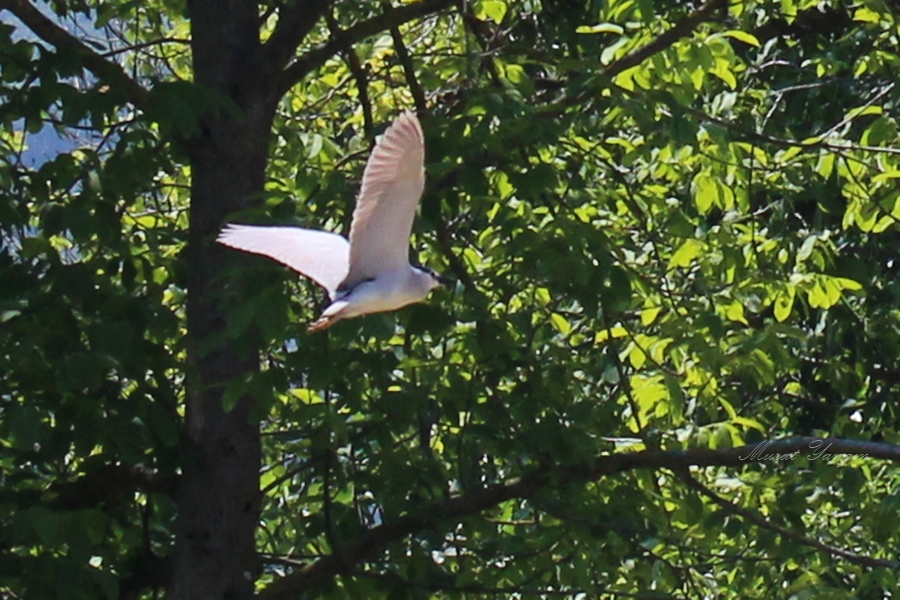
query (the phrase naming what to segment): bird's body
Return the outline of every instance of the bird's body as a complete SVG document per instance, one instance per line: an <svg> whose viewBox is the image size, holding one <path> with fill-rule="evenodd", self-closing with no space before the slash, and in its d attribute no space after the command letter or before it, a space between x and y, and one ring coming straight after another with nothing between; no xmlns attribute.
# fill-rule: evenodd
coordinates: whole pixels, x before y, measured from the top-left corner
<svg viewBox="0 0 900 600"><path fill-rule="evenodd" d="M313 280L327 291L332 302L307 330L316 331L329 327L340 320L377 312L392 311L425 298L429 291L441 283L441 278L429 270L409 264L408 247L412 223L424 185L424 140L419 122L412 112L401 113L377 143L367 163L352 222L349 242L338 234L295 227L262 227L242 225L227 225L216 240L227 246L263 255L283 263Z"/></svg>
<svg viewBox="0 0 900 600"><path fill-rule="evenodd" d="M339 292L337 298L325 309L320 317L309 326L309 331L316 331L329 327L336 321L372 313L393 311L407 305L421 301L434 286L431 274L411 266L387 272L372 280L363 281L350 290Z"/></svg>

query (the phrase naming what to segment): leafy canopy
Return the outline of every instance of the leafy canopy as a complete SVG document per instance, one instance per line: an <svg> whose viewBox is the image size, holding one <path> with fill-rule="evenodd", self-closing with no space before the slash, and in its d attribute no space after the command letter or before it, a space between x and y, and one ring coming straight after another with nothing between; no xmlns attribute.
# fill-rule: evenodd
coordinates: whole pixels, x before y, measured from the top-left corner
<svg viewBox="0 0 900 600"><path fill-rule="evenodd" d="M235 373L223 394L226 407L247 393L257 400L264 452L257 589L264 598L289 598L311 585L316 597L541 597L546 594L655 598L881 598L897 588L896 527L897 473L900 293L898 274L898 22L890 3L792 0L691 3L476 0L341 43L340 35L383 14L373 3L338 2L302 42L272 130L266 185L234 219L347 230L360 174L373 137L402 107L419 107L426 136L428 185L414 239L422 262L460 282L401 312L344 322L325 335L304 335L322 294L278 265L248 258L221 276L221 291L239 306L223 330L199 340L200 349L235 343L260 348L261 373ZM112 58L143 91L139 95L90 69L88 60L29 34L5 12L0 30L2 146L0 217L0 463L2 470L0 588L11 595L55 598L146 597L166 585L174 533L179 465L190 458L179 441L185 381L185 243L191 167L181 141L194 134L200 114L236 109L192 83L189 23L181 3L51 3L55 21L80 25L85 48ZM29 165L29 144L52 131L67 137L66 147L44 162ZM779 461L733 447L806 435L768 450L797 454ZM260 6L266 40L283 5ZM349 564L322 559L345 550Z"/></svg>

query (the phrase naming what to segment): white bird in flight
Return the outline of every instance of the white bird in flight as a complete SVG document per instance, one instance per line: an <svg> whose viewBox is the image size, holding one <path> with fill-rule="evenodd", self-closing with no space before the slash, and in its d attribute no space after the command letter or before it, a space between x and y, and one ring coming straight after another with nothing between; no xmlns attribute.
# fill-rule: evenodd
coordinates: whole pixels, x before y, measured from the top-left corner
<svg viewBox="0 0 900 600"><path fill-rule="evenodd" d="M326 329L340 320L378 312L392 311L424 299L432 288L449 281L426 268L410 265L408 248L413 220L424 186L424 140L420 123L412 111L402 113L378 140L365 168L360 191L353 215L349 239L334 233L295 227L275 227L228 224L216 239L219 243L237 249L266 256L286 265L311 279L326 290L332 302L308 328L310 332Z"/></svg>

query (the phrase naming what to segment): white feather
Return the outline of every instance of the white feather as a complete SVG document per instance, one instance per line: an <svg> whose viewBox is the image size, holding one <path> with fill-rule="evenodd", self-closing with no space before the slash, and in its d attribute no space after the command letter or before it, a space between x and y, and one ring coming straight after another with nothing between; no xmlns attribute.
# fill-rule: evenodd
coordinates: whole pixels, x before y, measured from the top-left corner
<svg viewBox="0 0 900 600"><path fill-rule="evenodd" d="M407 111L399 116L378 141L366 165L352 223L350 235L350 268L345 286L351 288L362 281L375 278L381 273L409 266L409 239L414 218L424 186L424 140L420 124L414 113Z"/></svg>
<svg viewBox="0 0 900 600"><path fill-rule="evenodd" d="M284 264L313 280L327 291L330 298L334 299L338 286L347 277L349 260L349 242L340 235L327 232L294 227L279 227L253 226L230 224L223 229L217 240L221 244L241 250L266 256Z"/></svg>

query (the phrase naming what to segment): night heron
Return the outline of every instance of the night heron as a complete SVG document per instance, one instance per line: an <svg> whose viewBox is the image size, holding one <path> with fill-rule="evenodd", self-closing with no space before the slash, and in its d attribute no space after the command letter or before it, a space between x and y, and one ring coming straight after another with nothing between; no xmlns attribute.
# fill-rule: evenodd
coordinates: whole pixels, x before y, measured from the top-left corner
<svg viewBox="0 0 900 600"><path fill-rule="evenodd" d="M392 311L425 298L432 288L448 281L426 268L409 263L409 238L414 217L424 185L424 143L422 129L414 112L406 111L399 116L378 141L366 165L352 220L349 241L339 234L296 227L272 227L229 224L222 231L216 241L229 247L269 257L286 265L314 281L326 290L332 302L308 328L308 332L326 329L340 320L378 312Z"/></svg>

